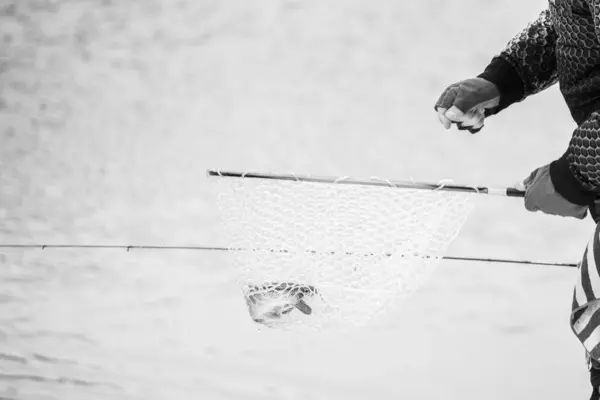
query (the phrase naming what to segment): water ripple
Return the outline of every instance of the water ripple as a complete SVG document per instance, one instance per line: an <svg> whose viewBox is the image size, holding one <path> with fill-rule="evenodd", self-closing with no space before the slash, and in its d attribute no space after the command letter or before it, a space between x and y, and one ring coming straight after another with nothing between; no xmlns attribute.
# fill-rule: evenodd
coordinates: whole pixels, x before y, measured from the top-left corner
<svg viewBox="0 0 600 400"><path fill-rule="evenodd" d="M37 353L33 353L32 358L37 361L42 362L56 364L78 364L74 361L46 356Z"/></svg>
<svg viewBox="0 0 600 400"><path fill-rule="evenodd" d="M94 344L94 342L83 334L69 333L52 331L42 330L35 330L30 332L21 332L17 334L17 336L24 339L47 338L54 338L69 339L89 344Z"/></svg>
<svg viewBox="0 0 600 400"><path fill-rule="evenodd" d="M8 354L4 353L0 353L0 360L14 362L22 364L28 364L28 360L24 357L21 356Z"/></svg>
<svg viewBox="0 0 600 400"><path fill-rule="evenodd" d="M21 381L28 381L42 383L51 383L63 385L94 387L109 387L113 389L121 389L121 387L116 384L104 382L96 382L75 378L58 377L54 378L37 375L27 374L8 374L0 373L0 381L6 381L10 382Z"/></svg>

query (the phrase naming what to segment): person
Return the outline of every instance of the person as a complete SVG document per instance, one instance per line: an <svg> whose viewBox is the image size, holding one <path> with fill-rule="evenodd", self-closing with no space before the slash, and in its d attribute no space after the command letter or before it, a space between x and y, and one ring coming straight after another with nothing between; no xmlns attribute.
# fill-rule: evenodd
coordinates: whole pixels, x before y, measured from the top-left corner
<svg viewBox="0 0 600 400"><path fill-rule="evenodd" d="M452 84L443 91L434 107L441 122L447 130L454 125L460 130L476 133L483 128L486 119L558 83L571 115L577 126L571 137L566 150L559 158L532 171L523 181L521 187L525 192L524 203L526 210L571 218L583 219L590 215L596 224L594 235L585 249L578 271L578 278L574 288L572 310L570 317L571 329L584 347L589 364L592 393L591 400L600 400L600 223L599 213L600 183L600 0L550 0L548 8L509 41L505 48L495 55L479 75Z"/></svg>

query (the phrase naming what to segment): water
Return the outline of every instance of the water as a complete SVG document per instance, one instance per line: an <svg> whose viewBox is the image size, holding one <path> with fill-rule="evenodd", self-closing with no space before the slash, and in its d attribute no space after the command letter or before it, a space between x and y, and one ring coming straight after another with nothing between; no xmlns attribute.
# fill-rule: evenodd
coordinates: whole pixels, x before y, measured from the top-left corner
<svg viewBox="0 0 600 400"><path fill-rule="evenodd" d="M0 219L0 243L29 243L211 245L223 242L214 195L204 171L208 168L381 177L437 181L448 177L468 184L509 185L562 153L574 127L556 87L493 118L478 136L443 131L431 108L444 85L480 72L491 56L546 4L423 1L405 4L388 0L360 1L75 1L5 1L0 3ZM427 399L450 398L477 399L582 398L589 393L582 350L567 326L574 272L567 269L445 262L425 287L388 320L350 337L291 338L253 325L234 283L235 275L225 254L206 252L79 250L5 250L0 257L0 397L4 399L361 399L365 397ZM483 198L450 252L459 255L577 261L592 230L591 224L525 212L519 200Z"/></svg>

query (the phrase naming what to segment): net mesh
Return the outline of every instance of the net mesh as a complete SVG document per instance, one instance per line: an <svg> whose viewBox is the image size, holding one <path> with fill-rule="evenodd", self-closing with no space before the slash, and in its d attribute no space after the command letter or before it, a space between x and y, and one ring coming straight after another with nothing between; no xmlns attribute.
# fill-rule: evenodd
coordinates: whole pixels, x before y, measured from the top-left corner
<svg viewBox="0 0 600 400"><path fill-rule="evenodd" d="M372 319L384 313L416 290L437 265L464 223L472 207L473 194L444 191L375 186L233 177L213 177L224 230L250 316L258 323L283 329L345 330L363 326Z"/></svg>

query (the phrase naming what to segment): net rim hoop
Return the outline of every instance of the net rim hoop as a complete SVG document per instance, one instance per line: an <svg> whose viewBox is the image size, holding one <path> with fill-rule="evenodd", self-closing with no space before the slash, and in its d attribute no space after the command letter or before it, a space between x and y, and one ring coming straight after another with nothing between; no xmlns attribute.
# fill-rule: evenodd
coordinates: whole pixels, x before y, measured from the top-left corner
<svg viewBox="0 0 600 400"><path fill-rule="evenodd" d="M274 173L252 172L227 171L216 169L207 169L207 177L236 178L261 179L270 180L280 180L284 181L347 185L373 186L406 189L411 189L437 191L444 191L481 194L505 196L512 197L524 197L524 192L514 188L492 188L485 186L480 186L460 185L443 181L439 183L392 180L377 177L361 178L309 175L303 175L292 173Z"/></svg>

